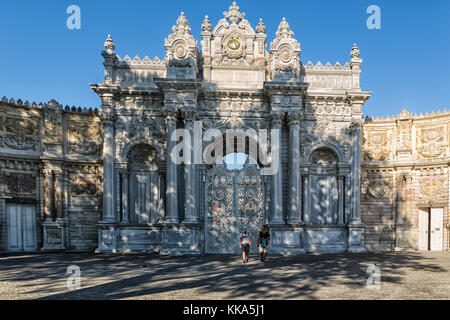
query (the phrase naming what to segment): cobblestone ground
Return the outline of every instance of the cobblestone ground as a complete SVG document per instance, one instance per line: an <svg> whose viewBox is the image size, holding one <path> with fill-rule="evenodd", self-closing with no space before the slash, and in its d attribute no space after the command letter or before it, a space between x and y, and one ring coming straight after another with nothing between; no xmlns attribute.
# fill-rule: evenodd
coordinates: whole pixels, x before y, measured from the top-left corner
<svg viewBox="0 0 450 320"><path fill-rule="evenodd" d="M0 299L218 299L450 299L450 252L390 252L386 253L345 254L319 254L290 257L269 257L266 263L261 263L254 255L248 264L243 264L238 256L208 256L172 257L149 254L97 255L91 254L44 254L22 255L0 255ZM67 290L67 268L71 265L79 266L81 270L81 288L77 290ZM366 268L376 263L381 269L381 289L368 289L366 285L368 276Z"/></svg>

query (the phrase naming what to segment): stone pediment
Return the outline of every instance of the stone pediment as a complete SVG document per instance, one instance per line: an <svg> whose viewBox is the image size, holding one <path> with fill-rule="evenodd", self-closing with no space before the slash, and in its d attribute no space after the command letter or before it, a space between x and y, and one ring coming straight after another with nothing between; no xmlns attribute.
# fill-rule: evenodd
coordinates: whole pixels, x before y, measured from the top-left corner
<svg viewBox="0 0 450 320"><path fill-rule="evenodd" d="M245 19L245 13L241 13L239 8L235 2L229 7L229 11L224 12L224 16L213 29L208 17L206 17L202 27L202 45L203 71L205 80L209 81L219 86L238 87L245 85L251 87L262 87L263 83L266 79L266 63L267 53L265 49L266 45L266 39L265 30L261 20L258 26L258 33L253 29L248 20Z"/></svg>

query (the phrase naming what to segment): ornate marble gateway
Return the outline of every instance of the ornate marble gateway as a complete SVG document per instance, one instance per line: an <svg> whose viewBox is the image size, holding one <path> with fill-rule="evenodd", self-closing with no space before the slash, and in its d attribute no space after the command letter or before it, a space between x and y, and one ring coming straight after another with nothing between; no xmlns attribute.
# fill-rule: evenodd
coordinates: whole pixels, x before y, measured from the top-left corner
<svg viewBox="0 0 450 320"><path fill-rule="evenodd" d="M288 22L283 17L267 52L267 29L261 18L254 29L237 3L233 3L214 27L207 15L201 27L201 48L194 38L187 18L182 12L165 42L166 55L164 59L118 57L111 35L105 41L105 79L103 83L90 85L102 100L104 180L103 216L99 224L99 252L122 250L152 250L167 254L190 253L238 253L239 232L245 226L256 236L262 224L269 224L272 235L272 251L288 254L309 251L363 251L363 227L359 210L360 130L362 123L362 105L371 95L359 88L361 59L356 44L351 50L350 61L342 66L303 64L300 58L301 49ZM212 145L216 156L239 151L247 154L253 150L269 150L268 164L257 156L258 166L245 166L241 171L227 171L223 165L186 160L177 165L172 159L178 141L171 138L176 129L185 129L200 145L199 150L183 150L183 159L202 159ZM240 151L229 129L244 131L248 143ZM137 146L151 150L152 157L143 162L135 162L134 151ZM255 135L262 129L280 132L264 142ZM274 163L281 164L269 175L263 175L264 168ZM221 140L228 144L223 153L219 146Z"/></svg>

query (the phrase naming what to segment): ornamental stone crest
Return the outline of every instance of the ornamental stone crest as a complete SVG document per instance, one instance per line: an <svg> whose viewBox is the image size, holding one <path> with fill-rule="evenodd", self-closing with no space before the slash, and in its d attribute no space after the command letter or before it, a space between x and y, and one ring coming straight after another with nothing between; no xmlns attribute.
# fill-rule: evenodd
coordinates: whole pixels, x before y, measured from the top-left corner
<svg viewBox="0 0 450 320"><path fill-rule="evenodd" d="M197 42L192 35L189 23L183 12L181 12L176 24L172 29L173 32L165 41L167 67L167 78L185 78L192 79L196 78L197 70Z"/></svg>
<svg viewBox="0 0 450 320"><path fill-rule="evenodd" d="M364 150L366 160L376 160L381 161L386 160L390 160L391 151L390 150L391 141L387 131L382 132L372 132L365 134L367 135Z"/></svg>
<svg viewBox="0 0 450 320"><path fill-rule="evenodd" d="M3 128L4 133L0 133L0 146L12 149L19 150L29 150L36 151L38 147L39 143L39 125L36 119L30 118L22 118L7 116L6 115Z"/></svg>
<svg viewBox="0 0 450 320"><path fill-rule="evenodd" d="M224 12L224 16L233 24L237 24L242 21L242 20L245 16L245 13L242 13L238 10L240 10L239 6L237 6L236 2L233 2L231 6L230 5L229 10L228 12Z"/></svg>
<svg viewBox="0 0 450 320"><path fill-rule="evenodd" d="M444 127L439 127L437 128L420 128L418 134L418 139L417 137L418 145L417 150L420 155L424 158L435 158L444 155L444 151L446 150L447 146L445 142L444 131Z"/></svg>
<svg viewBox="0 0 450 320"><path fill-rule="evenodd" d="M433 178L426 178L422 179L420 183L421 189L421 194L424 196L434 197L439 195L444 194L445 190L444 185L446 178L440 178L437 177Z"/></svg>
<svg viewBox="0 0 450 320"><path fill-rule="evenodd" d="M285 80L299 77L300 67L300 44L293 38L294 34L290 29L289 24L284 17L278 28L275 39L270 46L270 70L272 79L276 79Z"/></svg>

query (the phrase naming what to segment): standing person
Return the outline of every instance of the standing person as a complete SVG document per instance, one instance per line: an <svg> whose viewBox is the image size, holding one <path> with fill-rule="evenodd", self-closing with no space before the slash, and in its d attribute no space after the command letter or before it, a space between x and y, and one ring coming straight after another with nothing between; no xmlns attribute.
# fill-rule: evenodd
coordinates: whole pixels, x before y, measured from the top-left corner
<svg viewBox="0 0 450 320"><path fill-rule="evenodd" d="M252 243L252 238L250 234L250 233L247 232L247 228L245 226L240 236L240 246L239 246L242 250L242 255L243 263L249 262L248 261L249 249Z"/></svg>
<svg viewBox="0 0 450 320"><path fill-rule="evenodd" d="M261 231L259 232L258 241L260 256L260 261L263 262L265 261L267 255L270 237L270 235L268 231L267 230L267 226L265 225L263 225Z"/></svg>

